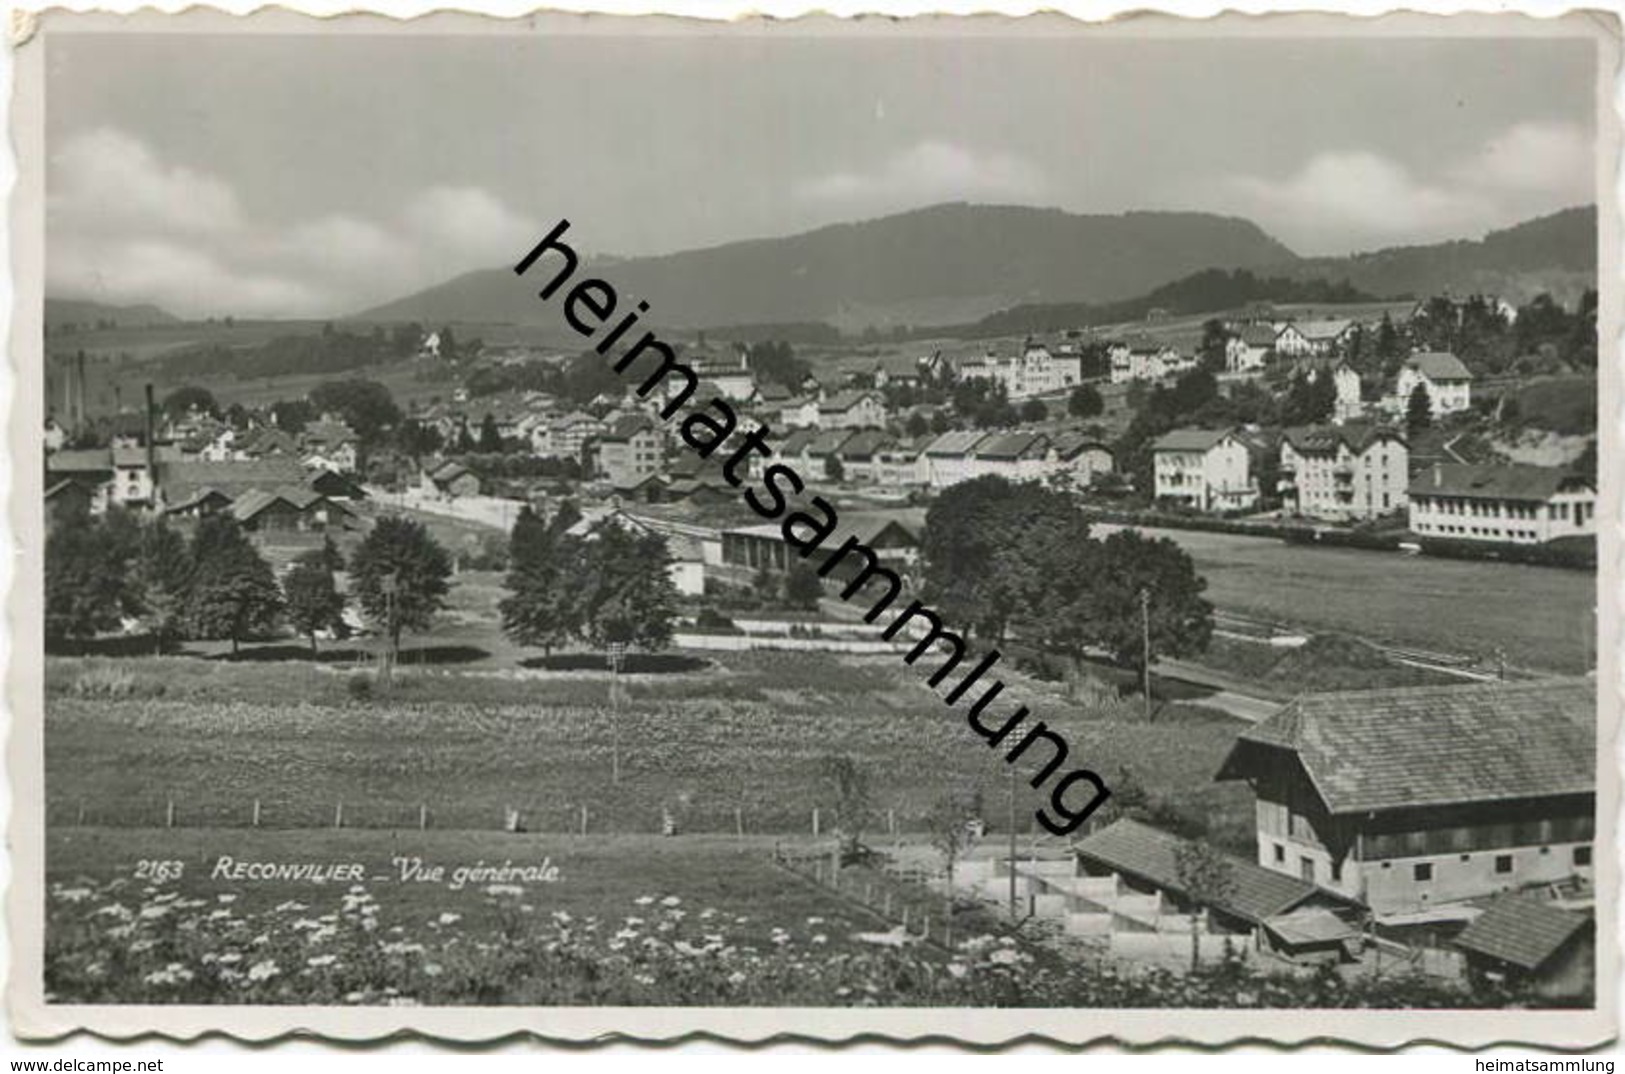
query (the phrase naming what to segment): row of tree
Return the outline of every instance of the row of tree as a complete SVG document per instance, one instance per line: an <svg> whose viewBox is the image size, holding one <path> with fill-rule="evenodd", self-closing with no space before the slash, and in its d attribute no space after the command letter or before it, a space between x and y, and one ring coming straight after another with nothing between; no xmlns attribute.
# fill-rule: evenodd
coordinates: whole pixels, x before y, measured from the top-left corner
<svg viewBox="0 0 1625 1074"><path fill-rule="evenodd" d="M1075 682L1085 650L1102 650L1124 665L1143 670L1147 658L1188 655L1205 649L1213 629L1212 606L1201 596L1206 586L1188 555L1174 542L1123 530L1097 540L1071 498L1063 493L986 475L948 488L928 510L922 547L924 588L929 602L952 621L989 645L1013 636L1067 659Z"/></svg>
<svg viewBox="0 0 1625 1074"><path fill-rule="evenodd" d="M420 523L392 515L381 518L349 557L349 595L340 590L336 577L347 565L332 541L298 556L279 583L268 561L230 515L211 515L198 520L189 537L162 518L142 520L119 508L100 515L61 520L47 538L45 570L45 631L48 644L89 639L134 625L146 631L158 653L178 640L231 640L234 652L242 641L272 635L285 625L315 646L320 632L345 633L347 600L354 599L367 619L383 631L396 654L403 630L426 630L448 593L451 565L448 555Z"/></svg>

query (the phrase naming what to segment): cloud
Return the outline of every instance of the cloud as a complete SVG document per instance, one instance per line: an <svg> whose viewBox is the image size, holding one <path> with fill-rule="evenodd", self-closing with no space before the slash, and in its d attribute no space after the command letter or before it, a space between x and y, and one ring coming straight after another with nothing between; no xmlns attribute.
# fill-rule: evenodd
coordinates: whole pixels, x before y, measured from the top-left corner
<svg viewBox="0 0 1625 1074"><path fill-rule="evenodd" d="M535 223L476 186L435 186L419 191L400 205L372 215L332 213L278 225L248 218L232 188L217 177L166 163L145 144L118 130L101 129L70 138L51 159L47 205L47 292L119 303L153 302L182 316L328 316L352 312L469 270L499 264L536 231Z"/></svg>
<svg viewBox="0 0 1625 1074"><path fill-rule="evenodd" d="M1302 252L1344 252L1390 244L1435 241L1474 235L1594 198L1591 141L1573 124L1528 124L1512 126L1463 158L1445 163L1431 179L1383 155L1361 150L1324 151L1310 158L1295 172L1284 177L1234 174L1222 177L1191 197L1199 204L1249 217Z"/></svg>
<svg viewBox="0 0 1625 1074"><path fill-rule="evenodd" d="M1030 200L1043 196L1049 184L1037 167L1022 157L1001 153L979 153L952 142L922 141L879 162L872 169L835 171L800 182L792 190L798 201L853 210L875 211L918 206L948 200Z"/></svg>

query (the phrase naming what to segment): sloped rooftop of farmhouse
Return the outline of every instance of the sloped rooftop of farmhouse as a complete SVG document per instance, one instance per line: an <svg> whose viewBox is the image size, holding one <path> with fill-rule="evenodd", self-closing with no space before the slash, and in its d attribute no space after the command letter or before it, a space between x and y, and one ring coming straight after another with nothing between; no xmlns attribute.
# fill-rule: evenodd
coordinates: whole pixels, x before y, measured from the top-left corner
<svg viewBox="0 0 1625 1074"><path fill-rule="evenodd" d="M1472 374L1461 360L1451 352L1419 352L1406 359L1405 364L1433 381L1449 381L1472 380Z"/></svg>
<svg viewBox="0 0 1625 1074"><path fill-rule="evenodd" d="M1528 970L1534 970L1543 964L1588 923L1583 915L1561 909L1542 899L1519 894L1506 894L1496 899L1453 942L1462 949Z"/></svg>
<svg viewBox="0 0 1625 1074"><path fill-rule="evenodd" d="M1441 463L1420 472L1411 480L1409 495L1544 502L1563 489L1589 485L1584 479L1565 469L1524 464L1486 465Z"/></svg>
<svg viewBox="0 0 1625 1074"><path fill-rule="evenodd" d="M1178 836L1125 817L1079 841L1072 849L1088 863L1148 881L1162 889L1184 895L1176 860L1176 850L1183 840ZM1268 870L1251 861L1224 854L1229 863L1234 884L1232 893L1217 905L1221 911L1256 924L1288 912L1322 891L1314 885L1292 876Z"/></svg>
<svg viewBox="0 0 1625 1074"><path fill-rule="evenodd" d="M1241 733L1218 773L1219 780L1245 778L1274 762L1264 751L1283 750L1295 755L1332 814L1590 793L1595 789L1595 685L1584 679L1486 683L1302 695L1267 720Z"/></svg>

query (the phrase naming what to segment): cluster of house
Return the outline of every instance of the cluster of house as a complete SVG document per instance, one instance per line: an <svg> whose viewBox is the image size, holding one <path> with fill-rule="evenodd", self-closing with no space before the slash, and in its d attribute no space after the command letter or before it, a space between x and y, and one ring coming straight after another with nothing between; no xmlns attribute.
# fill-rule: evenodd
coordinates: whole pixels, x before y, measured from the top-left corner
<svg viewBox="0 0 1625 1074"><path fill-rule="evenodd" d="M1389 428L1356 424L1287 429L1276 438L1251 429L1176 429L1153 443L1154 494L1158 500L1205 512L1235 513L1258 507L1261 476L1273 455L1284 511L1330 521L1364 521L1406 509L1409 529L1420 536L1491 542L1542 543L1560 538L1595 534L1597 491L1593 482L1564 468L1509 464L1438 463L1411 474L1409 450L1403 436Z"/></svg>
<svg viewBox="0 0 1625 1074"><path fill-rule="evenodd" d="M1061 917L1068 934L1099 937L1123 954L1189 951L1189 913L1200 903L1202 939L1221 938L1288 961L1350 963L1384 959L1459 979L1523 984L1553 997L1584 994L1594 979L1596 693L1593 681L1584 679L1486 683L1301 695L1275 715L1241 733L1216 774L1217 780L1246 782L1254 795L1256 853L1252 860L1221 854L1229 882L1199 893L1179 866L1179 837L1128 818L1097 829L1075 844L1067 867L1016 868L1026 895Z"/></svg>
<svg viewBox="0 0 1625 1074"><path fill-rule="evenodd" d="M209 417L193 414L158 427L150 422L143 432L117 432L107 447L69 450L47 430L45 503L49 522L117 507L187 518L224 511L251 531L265 533L303 532L352 527L358 523L353 503L366 495L355 477L357 437L342 421L326 416L294 436L272 425L241 431Z"/></svg>

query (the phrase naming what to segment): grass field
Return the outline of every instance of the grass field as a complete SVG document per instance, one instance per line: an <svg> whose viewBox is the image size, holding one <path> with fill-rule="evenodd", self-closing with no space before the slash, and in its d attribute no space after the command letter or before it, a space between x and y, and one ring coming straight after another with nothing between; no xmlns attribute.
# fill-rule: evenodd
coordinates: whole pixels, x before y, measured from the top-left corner
<svg viewBox="0 0 1625 1074"><path fill-rule="evenodd" d="M1350 549L1313 548L1257 537L1196 531L1148 530L1152 535L1170 537L1190 553L1208 584L1207 597L1219 608L1315 629L1348 633L1391 644L1488 657L1502 647L1510 664L1565 673L1582 673L1593 666L1594 613L1597 581L1592 573L1551 568L1423 557ZM1106 533L1117 527L1101 523L1095 532Z"/></svg>
<svg viewBox="0 0 1625 1074"><path fill-rule="evenodd" d="M877 820L894 810L899 828L917 829L943 794L981 790L994 828L1003 823L1008 767L906 667L892 658L775 653L729 654L690 674L622 676L625 694L618 719L608 701L609 676L602 672L408 670L394 694L359 702L348 697L346 674L299 662L239 663L172 657L127 660L52 658L47 665L46 786L52 823L162 824L171 800L180 826L248 826L256 798L267 828L331 825L342 801L344 824L360 827L416 827L423 807L433 828L495 829L514 807L533 831L576 832L585 806L591 832L653 832L669 810L686 832L732 832L741 817L747 832L809 832L815 806L828 818L834 797L819 767L825 756L847 754L862 760L874 785ZM1051 685L1008 674L1003 704L1023 703L1068 737L1075 759L1110 781L1127 765L1151 791L1178 795L1181 807L1244 850L1251 836L1246 788L1210 781L1239 724L1188 707L1172 706L1154 724L1139 723L1137 703L1067 704ZM1032 813L1046 800L1021 783L1017 827L1033 825ZM622 781L610 779L618 742Z"/></svg>

